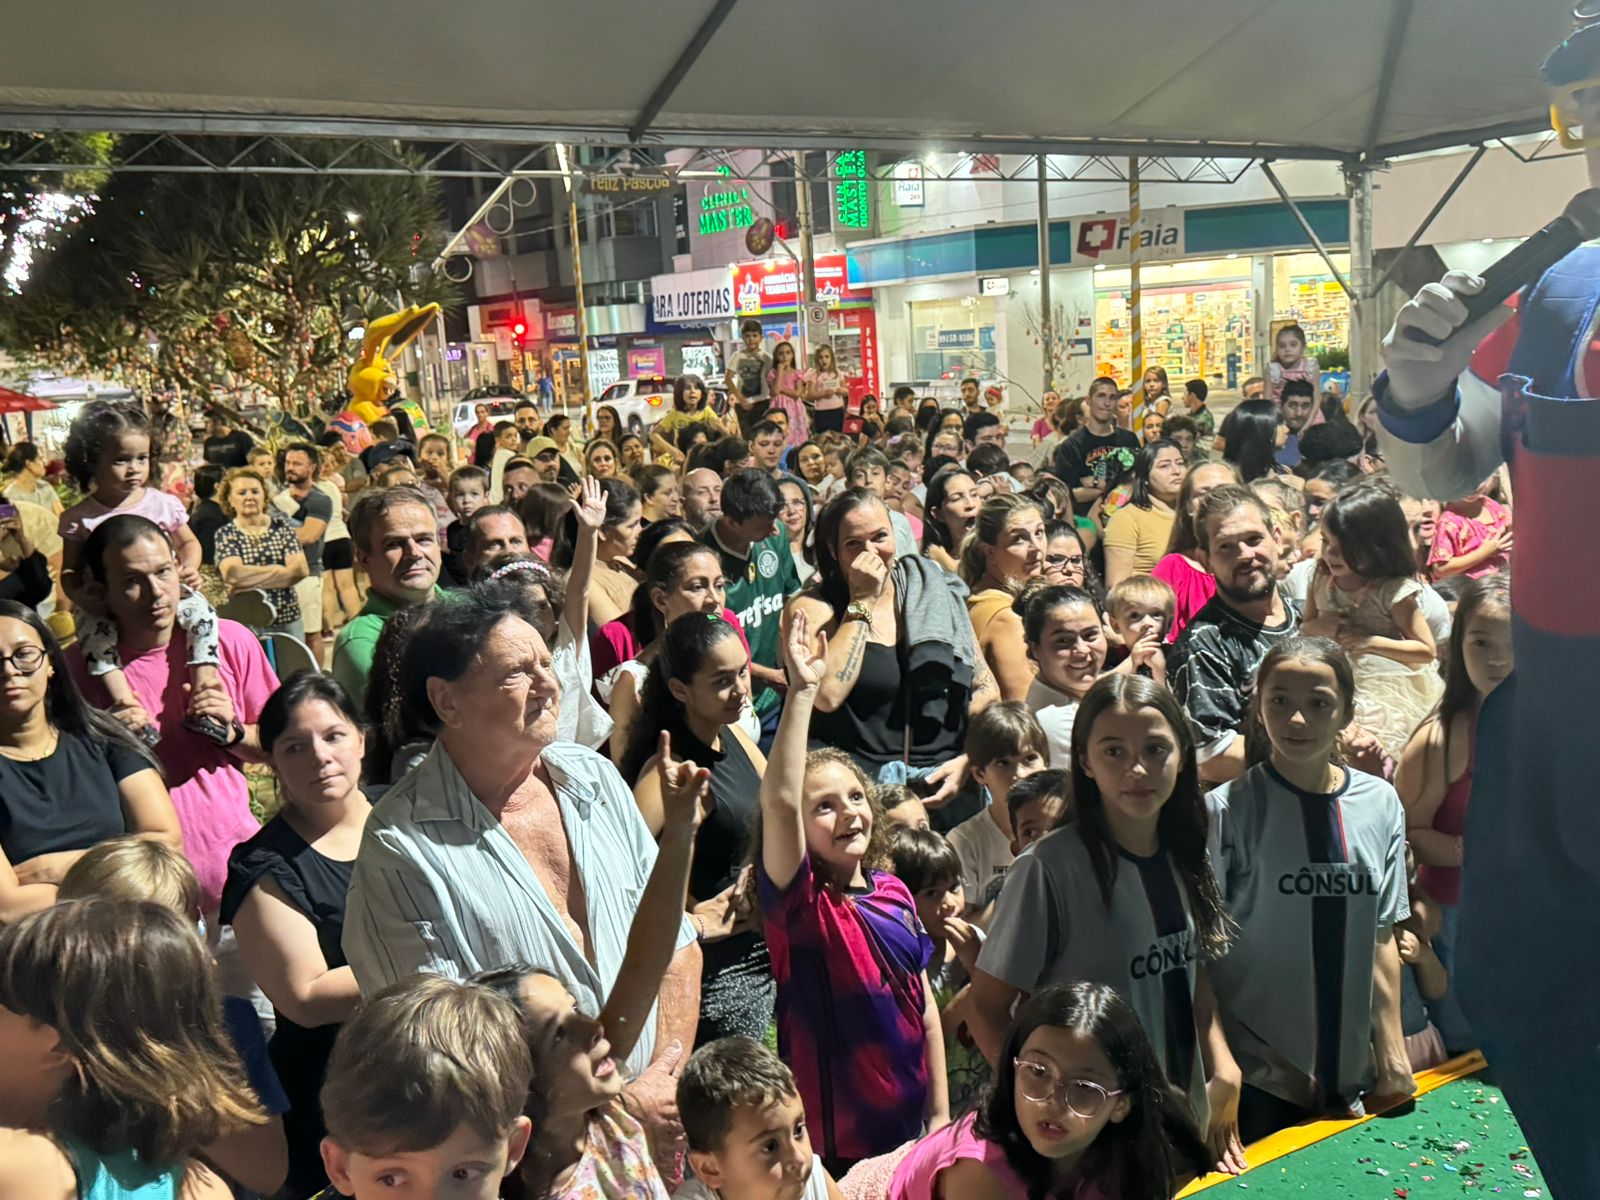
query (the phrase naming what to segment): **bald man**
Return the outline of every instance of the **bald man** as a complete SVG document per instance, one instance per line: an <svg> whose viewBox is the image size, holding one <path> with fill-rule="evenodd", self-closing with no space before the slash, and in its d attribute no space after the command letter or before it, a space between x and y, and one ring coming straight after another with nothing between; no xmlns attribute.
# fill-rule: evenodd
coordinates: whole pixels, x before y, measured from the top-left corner
<svg viewBox="0 0 1600 1200"><path fill-rule="evenodd" d="M686 473L683 482L683 499L684 519L696 529L702 529L721 515L722 478L716 471L701 468Z"/></svg>

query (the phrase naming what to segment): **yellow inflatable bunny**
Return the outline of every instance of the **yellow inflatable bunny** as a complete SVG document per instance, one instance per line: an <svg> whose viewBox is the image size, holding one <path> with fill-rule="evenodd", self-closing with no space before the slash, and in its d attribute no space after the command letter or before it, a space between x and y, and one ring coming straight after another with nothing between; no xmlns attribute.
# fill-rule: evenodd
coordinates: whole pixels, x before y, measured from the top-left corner
<svg viewBox="0 0 1600 1200"><path fill-rule="evenodd" d="M370 322L365 329L360 356L350 373L348 383L353 399L348 411L368 424L388 414L390 400L398 389L398 380L391 361L439 314L440 305L433 303L423 306L410 306L403 310L385 315Z"/></svg>

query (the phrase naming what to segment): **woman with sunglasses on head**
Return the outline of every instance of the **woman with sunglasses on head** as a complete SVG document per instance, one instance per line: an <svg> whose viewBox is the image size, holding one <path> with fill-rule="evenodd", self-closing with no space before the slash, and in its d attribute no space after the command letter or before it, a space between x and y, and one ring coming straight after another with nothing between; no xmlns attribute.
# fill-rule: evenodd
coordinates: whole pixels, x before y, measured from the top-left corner
<svg viewBox="0 0 1600 1200"><path fill-rule="evenodd" d="M0 601L0 925L55 903L58 882L83 853L101 841L131 833L183 849L177 816L154 758L118 722L88 706L68 670L57 640L36 612L12 601Z"/></svg>

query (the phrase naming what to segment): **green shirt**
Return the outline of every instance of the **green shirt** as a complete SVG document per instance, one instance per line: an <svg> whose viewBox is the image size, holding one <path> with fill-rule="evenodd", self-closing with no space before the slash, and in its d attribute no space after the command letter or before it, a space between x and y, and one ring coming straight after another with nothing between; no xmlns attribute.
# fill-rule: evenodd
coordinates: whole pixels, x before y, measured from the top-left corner
<svg viewBox="0 0 1600 1200"><path fill-rule="evenodd" d="M348 692L358 708L363 708L377 642L389 617L401 607L374 591L369 591L366 602L360 612L343 626L336 638L332 659L331 672L337 682ZM438 599L446 594L435 584L433 598Z"/></svg>
<svg viewBox="0 0 1600 1200"><path fill-rule="evenodd" d="M800 582L786 535L782 530L750 547L748 557L741 557L727 548L716 535L716 521L702 533L700 540L718 553L726 583L726 606L738 615L749 643L753 663L772 668L781 667L780 640L781 613L786 599L800 590ZM752 703L757 714L768 713L780 703L779 691L765 684L753 690Z"/></svg>

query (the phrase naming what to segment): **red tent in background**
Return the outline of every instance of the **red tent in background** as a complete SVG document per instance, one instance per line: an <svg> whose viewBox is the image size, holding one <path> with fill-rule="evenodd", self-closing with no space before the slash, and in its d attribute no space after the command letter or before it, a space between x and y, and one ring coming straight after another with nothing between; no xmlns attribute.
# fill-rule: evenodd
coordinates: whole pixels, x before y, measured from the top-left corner
<svg viewBox="0 0 1600 1200"><path fill-rule="evenodd" d="M53 403L7 388L0 386L0 413L40 411L50 410L56 407Z"/></svg>

